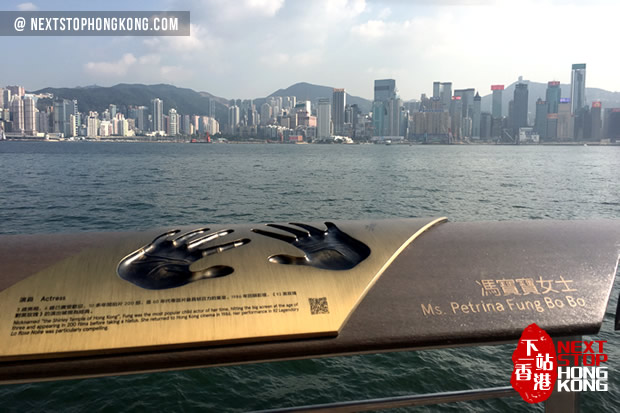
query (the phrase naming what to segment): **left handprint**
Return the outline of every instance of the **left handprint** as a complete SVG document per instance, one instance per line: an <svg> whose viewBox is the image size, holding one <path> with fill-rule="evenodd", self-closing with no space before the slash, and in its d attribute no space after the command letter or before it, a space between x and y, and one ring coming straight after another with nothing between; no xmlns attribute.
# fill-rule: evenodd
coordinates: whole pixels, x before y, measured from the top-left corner
<svg viewBox="0 0 620 413"><path fill-rule="evenodd" d="M137 250L121 260L116 271L121 278L142 288L155 290L179 287L201 279L222 277L233 273L234 268L223 265L215 265L199 271L190 271L190 264L204 257L242 246L250 242L250 239L244 238L221 244L213 245L212 241L232 233L233 229L207 233L210 228L200 228L175 237L181 230L175 230L162 234L156 238L149 244Z"/></svg>

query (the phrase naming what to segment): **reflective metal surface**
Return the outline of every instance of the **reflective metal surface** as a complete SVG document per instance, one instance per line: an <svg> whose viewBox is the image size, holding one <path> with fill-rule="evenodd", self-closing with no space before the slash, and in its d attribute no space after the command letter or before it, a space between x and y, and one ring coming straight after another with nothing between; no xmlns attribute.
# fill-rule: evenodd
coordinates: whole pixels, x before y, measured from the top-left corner
<svg viewBox="0 0 620 413"><path fill-rule="evenodd" d="M5 360L62 357L176 347L215 345L240 341L246 342L276 340L315 336L335 336L368 289L397 255L419 234L446 219L416 219L410 220L344 222L320 224L270 224L267 232L264 225L234 225L213 229L203 227L152 233L119 235L114 241L98 248L86 249L53 264L0 292L0 358Z"/></svg>

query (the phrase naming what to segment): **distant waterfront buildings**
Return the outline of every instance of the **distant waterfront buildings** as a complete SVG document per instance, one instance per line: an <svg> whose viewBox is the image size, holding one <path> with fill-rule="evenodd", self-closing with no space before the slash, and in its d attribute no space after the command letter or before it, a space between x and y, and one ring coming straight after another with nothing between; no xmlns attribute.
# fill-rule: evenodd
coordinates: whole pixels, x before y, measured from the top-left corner
<svg viewBox="0 0 620 413"><path fill-rule="evenodd" d="M333 138L335 134L351 137L355 140L368 140L373 136L382 137L397 136L428 143L466 142L471 139L506 143L524 133L533 138L527 142L535 142L537 134L543 142L598 141L602 139L612 139L619 112L606 107L609 102L585 101L585 64L574 64L571 73L570 98L562 97L560 81L549 81L544 89L520 80L509 87L515 91L508 107L508 117L503 117L503 85L491 86L492 96L482 97L473 88L452 90L452 83L435 81L432 85L432 98L423 93L419 100L411 100L403 104L399 97L395 79L379 79L374 82L374 99L369 109L361 110L364 105L347 105L345 89L333 89L331 99L309 100L312 96L276 96L259 99L237 99L221 104L214 98L206 98L201 115L180 114L177 107L172 107L164 114L162 100L158 98L145 102L145 106L127 106L122 102L100 102L99 112L79 113L76 101L56 98L48 93L30 94L20 86L0 87L0 130L25 137L40 137L54 133L59 137L88 136L95 138L113 136L156 135L181 136L187 139L219 132L219 124L214 116L216 107L223 111L223 138L277 139L282 142ZM545 96L535 96L535 108L528 108L528 97L533 93ZM519 134L521 127L529 130Z"/></svg>

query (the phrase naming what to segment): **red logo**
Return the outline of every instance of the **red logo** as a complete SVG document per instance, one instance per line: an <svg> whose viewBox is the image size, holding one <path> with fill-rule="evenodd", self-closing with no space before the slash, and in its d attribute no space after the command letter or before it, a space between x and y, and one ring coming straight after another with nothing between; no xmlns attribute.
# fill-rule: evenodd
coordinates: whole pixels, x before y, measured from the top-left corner
<svg viewBox="0 0 620 413"><path fill-rule="evenodd" d="M529 403L536 403L546 401L553 391L557 378L557 365L555 348L552 340L548 334L534 323L525 328L512 357L514 367L511 378L511 384L514 389L519 392L522 398Z"/></svg>

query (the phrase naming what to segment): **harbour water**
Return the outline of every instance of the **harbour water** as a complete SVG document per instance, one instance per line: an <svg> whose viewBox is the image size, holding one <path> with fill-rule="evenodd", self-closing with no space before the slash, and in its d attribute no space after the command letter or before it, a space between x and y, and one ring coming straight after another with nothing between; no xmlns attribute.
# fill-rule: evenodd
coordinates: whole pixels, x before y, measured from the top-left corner
<svg viewBox="0 0 620 413"><path fill-rule="evenodd" d="M447 216L451 221L620 218L620 147L333 145L226 145L65 142L0 142L0 234L136 230L157 227L247 222ZM305 360L71 381L0 386L0 411L116 411L120 410L225 411L257 409L483 387L509 385L513 345L506 345ZM616 282L602 330L595 338L609 341L609 392L583 394L584 411L618 411L620 407L620 339L613 331L613 318L619 290ZM531 406L517 398L420 408L414 411L542 411L542 406Z"/></svg>

